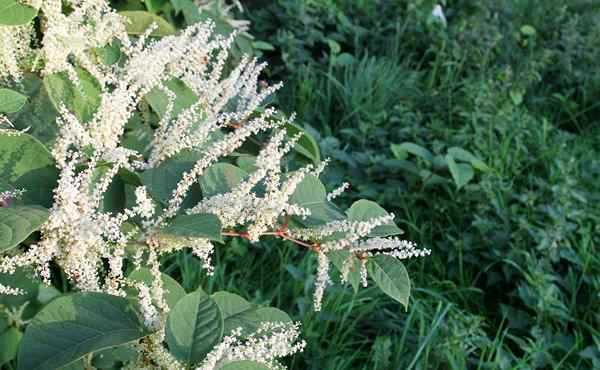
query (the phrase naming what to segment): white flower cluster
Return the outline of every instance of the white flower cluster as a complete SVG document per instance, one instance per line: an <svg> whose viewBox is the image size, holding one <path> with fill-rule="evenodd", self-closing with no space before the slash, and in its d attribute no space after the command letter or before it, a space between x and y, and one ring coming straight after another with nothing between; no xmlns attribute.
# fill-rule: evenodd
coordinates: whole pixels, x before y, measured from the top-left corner
<svg viewBox="0 0 600 370"><path fill-rule="evenodd" d="M224 337L221 343L216 346L206 357L203 363L195 370L214 370L229 362L248 360L262 363L270 369L275 370L285 369L285 367L278 363L277 359L295 354L302 351L307 344L302 340L298 340L300 333L300 323L266 322L260 326L256 332L242 339L241 334L241 328L236 329L228 336Z"/></svg>
<svg viewBox="0 0 600 370"><path fill-rule="evenodd" d="M30 43L31 39L32 25L28 25L10 26L0 26L0 81L9 79L20 80L22 76L22 66L26 59L31 53Z"/></svg>

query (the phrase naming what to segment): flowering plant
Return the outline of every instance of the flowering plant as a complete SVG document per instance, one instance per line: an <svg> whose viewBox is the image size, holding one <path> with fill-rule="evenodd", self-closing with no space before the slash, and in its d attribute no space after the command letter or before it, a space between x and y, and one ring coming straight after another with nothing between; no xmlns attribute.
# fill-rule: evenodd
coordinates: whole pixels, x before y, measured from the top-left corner
<svg viewBox="0 0 600 370"><path fill-rule="evenodd" d="M279 359L302 350L299 325L278 309L252 305L240 296L226 292L208 294L199 289L187 294L177 281L161 271L161 257L187 249L200 259L207 274L213 272L212 252L234 237L256 243L267 237L282 239L315 254L318 261L313 308L320 310L324 291L330 283L331 265L356 289L370 278L387 294L407 306L410 289L408 275L400 260L429 253L395 236L401 233L390 214L370 200L359 200L343 213L332 201L346 188L345 184L328 193L319 179L328 162L320 160L318 148L307 133L267 103L278 87L258 79L265 65L250 56L229 57L237 33L219 34L212 20L199 21L178 32L156 14L143 11L116 11L103 0L6 0L0 20L0 77L7 88L0 89L0 107L4 127L0 132L0 252L0 287L4 332L11 331L19 369L53 369L65 366L185 369L280 369ZM52 103L55 119L37 113L37 125L22 130L29 104L44 102ZM63 283L62 292L47 293L58 275ZM25 311L39 306L30 322L24 320ZM300 159L291 160L292 151Z"/></svg>

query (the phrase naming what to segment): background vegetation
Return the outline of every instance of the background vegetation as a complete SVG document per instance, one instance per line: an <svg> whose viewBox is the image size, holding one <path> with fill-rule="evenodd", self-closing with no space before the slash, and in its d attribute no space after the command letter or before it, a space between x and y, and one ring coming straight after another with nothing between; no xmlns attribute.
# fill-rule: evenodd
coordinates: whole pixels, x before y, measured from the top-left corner
<svg viewBox="0 0 600 370"><path fill-rule="evenodd" d="M312 258L292 249L263 245L267 254L246 253L247 246L239 243L220 256L227 279L218 277L208 283L231 290L258 291L255 300L278 306L302 321L309 348L291 361L294 369L577 369L600 368L600 259L598 255L600 208L599 116L600 112L600 8L591 1L570 2L521 0L443 1L447 25L431 17L432 1L283 0L252 2L243 16L252 20L251 34L275 47L263 55L270 62L269 79L285 81L284 91L278 95L281 108L298 114L298 122L316 137L324 157L333 158L327 174L331 189L343 180L352 183L345 202L370 197L395 213L408 238L433 251L431 257L409 263L409 272L416 288L408 312L371 288L354 293L350 287L330 292L322 313L316 315L310 308L311 278L292 266L316 264ZM182 272L192 262L181 259Z"/></svg>

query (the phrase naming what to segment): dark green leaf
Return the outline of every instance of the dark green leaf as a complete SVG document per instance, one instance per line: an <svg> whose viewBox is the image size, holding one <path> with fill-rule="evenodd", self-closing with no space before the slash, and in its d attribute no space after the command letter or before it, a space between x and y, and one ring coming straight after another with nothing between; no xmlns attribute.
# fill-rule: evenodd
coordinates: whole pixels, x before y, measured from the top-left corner
<svg viewBox="0 0 600 370"><path fill-rule="evenodd" d="M216 304L218 305L223 317L224 325L224 332L226 335L236 328L241 327L245 333L250 333L255 331L261 321L254 306L238 295L222 291L213 294L212 297Z"/></svg>
<svg viewBox="0 0 600 370"><path fill-rule="evenodd" d="M8 89L4 88L0 88L0 113L13 113L19 111L24 105L27 100L27 97L13 90Z"/></svg>
<svg viewBox="0 0 600 370"><path fill-rule="evenodd" d="M207 169L203 174L199 181L204 197L209 197L218 194L225 193L232 190L236 186L248 175L245 171L235 166L228 163L216 163Z"/></svg>
<svg viewBox="0 0 600 370"><path fill-rule="evenodd" d="M376 203L365 199L354 202L352 205L346 212L350 221L367 221L374 218L388 215L388 212ZM387 224L378 226L368 235L371 237L382 237L400 234L404 232L395 225L393 221Z"/></svg>
<svg viewBox="0 0 600 370"><path fill-rule="evenodd" d="M22 334L17 328L11 327L5 331L0 334L0 366L16 358L17 354L18 346L22 338Z"/></svg>
<svg viewBox="0 0 600 370"><path fill-rule="evenodd" d="M311 211L311 215L306 218L294 217L296 221L305 226L309 226L320 225L331 221L343 219L343 216L332 203L327 201L326 196L326 189L320 180L315 175L307 175L299 184L290 198L290 203L298 205Z"/></svg>
<svg viewBox="0 0 600 370"><path fill-rule="evenodd" d="M54 140L58 131L58 128L55 122L56 120L57 112L49 98L41 79L34 74L26 73L21 80L18 89L20 93L29 97L29 102L19 111L7 116L14 125L16 129L23 130L27 129L28 133L36 138L46 145L50 146Z"/></svg>
<svg viewBox="0 0 600 370"><path fill-rule="evenodd" d="M188 363L196 363L202 360L207 353L220 341L223 335L223 318L220 310L216 303L207 295L201 291L197 291L183 297L170 312L167 319L166 330L166 339L171 353L179 360Z"/></svg>
<svg viewBox="0 0 600 370"><path fill-rule="evenodd" d="M221 230L221 223L217 216L210 214L194 214L192 215L181 215L174 217L168 225L161 230L161 233L178 237L188 237L205 238L216 241L222 241Z"/></svg>
<svg viewBox="0 0 600 370"><path fill-rule="evenodd" d="M406 309L408 307L410 292L410 280L407 272L402 262L395 258L387 255L378 255L367 260L367 267L369 275L383 292L395 300L403 304Z"/></svg>
<svg viewBox="0 0 600 370"><path fill-rule="evenodd" d="M433 156L431 152L427 149L417 144L409 142L405 142L396 147L396 150L404 150L407 152L426 160L431 163L433 160Z"/></svg>
<svg viewBox="0 0 600 370"><path fill-rule="evenodd" d="M75 86L65 71L44 76L44 85L49 96L57 111L62 104L77 117L80 122L84 123L90 121L100 104L101 98L101 87L95 78L83 68L75 68L80 86Z"/></svg>
<svg viewBox="0 0 600 370"><path fill-rule="evenodd" d="M165 273L161 273L161 278L165 292L164 297L169 307L172 309L175 305L185 294L185 290L180 286L178 282ZM152 288L153 276L151 272L148 268L140 268L133 271L128 277L128 278L138 282L143 282ZM137 289L133 288L131 290L131 295L137 297Z"/></svg>
<svg viewBox="0 0 600 370"><path fill-rule="evenodd" d="M175 94L175 98L172 115L173 117L177 116L180 112L194 104L198 99L197 95L182 81L178 79L173 79L165 83L166 87ZM147 93L144 98L152 108L160 117L164 116L167 110L168 101L168 97L163 90L156 88Z"/></svg>
<svg viewBox="0 0 600 370"><path fill-rule="evenodd" d="M37 230L48 218L49 214L47 210L41 207L35 206L18 206L16 207L0 207L0 252L4 252L15 247L24 240L32 233Z"/></svg>
<svg viewBox="0 0 600 370"><path fill-rule="evenodd" d="M218 370L266 370L271 369L264 364L247 360L238 361L227 363L219 367L218 366Z"/></svg>
<svg viewBox="0 0 600 370"><path fill-rule="evenodd" d="M298 134L302 134L300 138L296 144L294 149L304 156L311 160L312 162L316 164L320 162L320 152L319 147L315 139L309 134L301 127L293 123L286 124L286 129L288 136L293 137Z"/></svg>
<svg viewBox="0 0 600 370"><path fill-rule="evenodd" d="M14 308L18 307L29 301L30 302L36 299L38 296L40 285L40 280L33 276L33 272L25 268L17 268L12 274L0 274L0 284L13 288L17 288L23 291L23 294L19 295L0 295L0 306L4 306Z"/></svg>
<svg viewBox="0 0 600 370"><path fill-rule="evenodd" d="M457 164L454 159L451 155L447 155L446 159L448 166L450 172L458 190L467 184L472 180L474 176L474 172L472 166L468 164L461 163Z"/></svg>
<svg viewBox="0 0 600 370"><path fill-rule="evenodd" d="M0 130L0 178L9 182L13 182L23 175L30 171L48 166L53 165L54 161L49 151L37 140L29 135L10 130Z"/></svg>
<svg viewBox="0 0 600 370"><path fill-rule="evenodd" d="M37 314L27 328L23 337L18 356L18 369L29 370L44 370L58 368L69 364L92 352L97 351L135 341L149 334L141 322L137 311L127 299L100 293L77 293L56 298L52 301L42 310Z"/></svg>

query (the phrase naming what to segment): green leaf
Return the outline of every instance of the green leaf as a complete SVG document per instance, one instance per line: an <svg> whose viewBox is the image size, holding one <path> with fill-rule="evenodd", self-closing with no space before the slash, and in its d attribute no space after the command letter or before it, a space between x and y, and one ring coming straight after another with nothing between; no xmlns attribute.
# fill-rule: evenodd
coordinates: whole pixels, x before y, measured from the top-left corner
<svg viewBox="0 0 600 370"><path fill-rule="evenodd" d="M16 358L17 354L18 347L22 337L22 334L17 328L11 327L7 329L7 330L0 334L0 366Z"/></svg>
<svg viewBox="0 0 600 370"><path fill-rule="evenodd" d="M474 176L474 172L472 166L469 164L462 164L464 163L457 164L454 159L451 155L447 155L446 158L449 170L458 190L467 184L472 180Z"/></svg>
<svg viewBox="0 0 600 370"><path fill-rule="evenodd" d="M309 226L320 225L331 221L343 219L343 216L331 202L327 201L326 196L326 191L325 187L319 179L313 175L306 175L302 181L297 186L290 199L290 204L296 204L311 211L311 215L304 219L299 217L293 217L297 222L305 226Z"/></svg>
<svg viewBox="0 0 600 370"><path fill-rule="evenodd" d="M53 166L54 162L50 153L40 142L30 135L11 130L0 130L0 178L9 182L13 182L23 175L30 171L52 165Z"/></svg>
<svg viewBox="0 0 600 370"><path fill-rule="evenodd" d="M24 105L27 100L27 97L13 90L8 89L4 88L0 88L0 113L13 113L19 111Z"/></svg>
<svg viewBox="0 0 600 370"><path fill-rule="evenodd" d="M317 164L320 162L320 150L316 140L301 127L291 122L286 124L286 131L288 136L293 137L297 135L297 134L301 134L301 136L294 148L296 151L309 159L314 163Z"/></svg>
<svg viewBox="0 0 600 370"><path fill-rule="evenodd" d="M172 25L163 18L157 15L144 11L122 11L117 13L127 18L128 21L126 27L127 33L131 35L142 35L152 24L156 23L158 27L151 33L151 36L157 36L157 37L175 34L176 30Z"/></svg>
<svg viewBox="0 0 600 370"><path fill-rule="evenodd" d="M216 241L222 241L221 230L221 222L217 216L210 214L194 214L192 215L179 215L173 218L169 224L161 230L161 233L178 237L188 237L205 238Z"/></svg>
<svg viewBox="0 0 600 370"><path fill-rule="evenodd" d="M0 25L9 26L21 25L26 24L30 22L37 16L38 10L32 7L25 5L20 2L16 0L2 0L2 4L0 6Z"/></svg>
<svg viewBox="0 0 600 370"><path fill-rule="evenodd" d="M157 13L162 10L163 6L167 4L167 0L144 0L146 7L149 11L153 13Z"/></svg>
<svg viewBox="0 0 600 370"><path fill-rule="evenodd" d="M255 310L260 322L293 322L289 315L285 312L277 308L271 307L262 307Z"/></svg>
<svg viewBox="0 0 600 370"><path fill-rule="evenodd" d="M221 311L213 299L200 290L183 297L170 312L168 316L165 333L170 352L178 359L187 363L195 363L201 361L204 357L221 339L223 335L223 319Z"/></svg>
<svg viewBox="0 0 600 370"><path fill-rule="evenodd" d="M200 13L198 6L190 0L171 0L173 7L177 13L183 13L185 20L188 25L199 22L203 20L203 18Z"/></svg>
<svg viewBox="0 0 600 370"><path fill-rule="evenodd" d="M19 189L27 189L23 195L23 200L24 204L33 205L40 205L46 208L50 208L53 203L53 190L56 188L59 176L58 170L53 166L48 166L36 169L29 171L18 178L14 182L14 186Z"/></svg>
<svg viewBox="0 0 600 370"><path fill-rule="evenodd" d="M405 142L396 147L396 150L403 150L414 155L426 160L431 163L433 160L433 156L431 152L427 149L417 144L410 142Z"/></svg>
<svg viewBox="0 0 600 370"><path fill-rule="evenodd" d="M139 354L137 349L129 345L122 345L122 346L110 348L94 353L92 360L92 364L95 368L102 369L117 369L122 368L121 364L135 360Z"/></svg>
<svg viewBox="0 0 600 370"><path fill-rule="evenodd" d="M23 268L19 267L13 273L9 274L0 273L0 284L13 288L17 288L23 291L23 294L19 295L0 295L0 306L3 306L12 308L16 308L29 301L30 302L34 300L38 297L40 286L40 281L29 268Z"/></svg>
<svg viewBox="0 0 600 370"><path fill-rule="evenodd" d="M35 206L19 206L7 208L5 207L0 207L0 252L4 252L17 246L36 230L48 219L49 214L47 210L41 207Z"/></svg>
<svg viewBox="0 0 600 370"><path fill-rule="evenodd" d="M218 367L218 370L269 370L270 368L265 365L261 363L248 360L243 360L241 361L230 362Z"/></svg>
<svg viewBox="0 0 600 370"><path fill-rule="evenodd" d="M149 334L141 321L138 313L130 302L125 298L99 293L88 292L71 294L57 298L52 301L36 315L28 326L23 337L18 356L18 369L27 370L42 370L58 368L69 364L92 352L97 351L135 341Z"/></svg>
<svg viewBox="0 0 600 370"><path fill-rule="evenodd" d="M172 309L181 298L186 294L184 289L180 286L178 282L165 273L161 273L161 278L165 292L164 297L169 307ZM148 268L140 268L133 271L128 277L130 279L134 281L146 283L151 288L154 278L151 272ZM137 297L138 293L136 288L131 288L131 296Z"/></svg>
<svg viewBox="0 0 600 370"><path fill-rule="evenodd" d="M272 44L262 41L253 41L252 43L252 47L259 50L272 51L276 50L275 49L275 48Z"/></svg>
<svg viewBox="0 0 600 370"><path fill-rule="evenodd" d="M27 133L33 136L49 147L50 147L56 136L58 131L58 127L55 123L57 115L57 112L48 95L41 79L37 76L30 73L25 73L18 86L18 91L29 98L29 102L19 111L8 115L8 117L18 131L27 129Z"/></svg>
<svg viewBox="0 0 600 370"><path fill-rule="evenodd" d="M349 271L347 280L351 285L354 291L357 292L359 288L360 284L360 263L357 257L352 256L352 265ZM327 253L327 255L331 260L333 264L341 273L343 270L344 263L347 261L350 256L349 252L345 250L338 250Z"/></svg>
<svg viewBox="0 0 600 370"><path fill-rule="evenodd" d="M349 220L352 221L367 221L374 218L388 215L388 212L386 211L375 202L363 199L355 202L352 205L346 212ZM371 237L384 237L394 235L402 234L403 232L393 221L387 224L378 226L368 235Z"/></svg>
<svg viewBox="0 0 600 370"><path fill-rule="evenodd" d="M230 191L240 183L248 174L247 172L235 166L228 163L216 163L206 170L199 180L199 183L204 197L208 197Z"/></svg>
<svg viewBox="0 0 600 370"><path fill-rule="evenodd" d="M387 255L378 255L367 260L367 267L369 275L383 292L395 300L403 304L406 309L408 307L410 292L410 280L405 267L398 259Z"/></svg>
<svg viewBox="0 0 600 370"><path fill-rule="evenodd" d="M171 79L164 84L169 90L175 94L175 98L172 115L174 118L183 110L190 107L198 100L198 96L182 81L178 79ZM158 88L153 88L144 98L150 106L160 117L164 116L167 110L168 103L169 103L167 94L162 90Z"/></svg>
<svg viewBox="0 0 600 370"><path fill-rule="evenodd" d="M70 79L66 72L60 72L51 74L44 77L44 85L51 101L58 111L62 103L71 112L75 115L80 122L85 123L92 119L100 104L101 100L101 87L97 80L88 72L84 68L75 67L80 86L76 86Z"/></svg>
<svg viewBox="0 0 600 370"><path fill-rule="evenodd" d="M401 145L397 144L391 144L390 147L391 150L394 155L395 158L399 160L406 160L408 157L408 152Z"/></svg>
<svg viewBox="0 0 600 370"><path fill-rule="evenodd" d="M489 171L489 167L482 161L470 152L464 149L457 147L452 147L448 149L448 154L452 156L455 160L463 161L471 164L475 168L481 171Z"/></svg>

